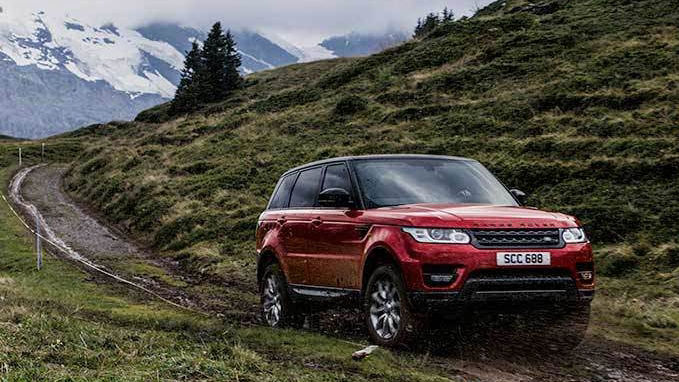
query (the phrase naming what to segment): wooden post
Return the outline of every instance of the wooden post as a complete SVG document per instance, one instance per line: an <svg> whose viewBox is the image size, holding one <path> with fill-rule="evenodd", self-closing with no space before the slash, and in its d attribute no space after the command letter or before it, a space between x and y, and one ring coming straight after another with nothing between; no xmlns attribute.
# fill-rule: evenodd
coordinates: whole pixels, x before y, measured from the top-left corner
<svg viewBox="0 0 679 382"><path fill-rule="evenodd" d="M44 162L45 148L45 143L42 143L41 146L41 162Z"/></svg>
<svg viewBox="0 0 679 382"><path fill-rule="evenodd" d="M22 164L22 149L23 148L19 147L19 165L21 168Z"/></svg>
<svg viewBox="0 0 679 382"><path fill-rule="evenodd" d="M37 264L37 269L40 270L42 269L42 247L41 242L40 227L40 223L39 218L36 214L36 242Z"/></svg>

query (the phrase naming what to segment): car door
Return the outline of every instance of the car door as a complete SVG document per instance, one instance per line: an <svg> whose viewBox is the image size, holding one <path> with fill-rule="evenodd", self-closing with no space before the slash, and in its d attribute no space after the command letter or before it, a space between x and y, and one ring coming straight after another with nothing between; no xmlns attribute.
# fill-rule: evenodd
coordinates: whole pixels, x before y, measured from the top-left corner
<svg viewBox="0 0 679 382"><path fill-rule="evenodd" d="M318 196L323 167L317 167L301 171L292 190L288 209L283 217L286 231L285 245L286 251L286 260L290 270L289 281L293 284L309 284L307 263L312 251L310 245L313 241L311 229L311 221L315 212L316 201Z"/></svg>
<svg viewBox="0 0 679 382"><path fill-rule="evenodd" d="M268 218L277 224L278 230L277 236L278 240L278 245L276 249L283 258L282 266L290 283L301 283L305 282L306 274L306 263L295 255L296 245L293 235L291 224L288 224L288 219L290 215L289 208L289 203L291 196L292 189L297 179L298 173L291 173L282 178L274 194L268 207Z"/></svg>
<svg viewBox="0 0 679 382"><path fill-rule="evenodd" d="M364 226L359 224L356 220L360 215L359 211L343 208L318 208L311 221L311 227L314 244L310 246L312 253L308 260L307 268L309 284L328 287L355 289L360 288L359 272L362 249L362 241L365 233ZM345 163L327 165L321 189L342 188L355 196L348 169Z"/></svg>

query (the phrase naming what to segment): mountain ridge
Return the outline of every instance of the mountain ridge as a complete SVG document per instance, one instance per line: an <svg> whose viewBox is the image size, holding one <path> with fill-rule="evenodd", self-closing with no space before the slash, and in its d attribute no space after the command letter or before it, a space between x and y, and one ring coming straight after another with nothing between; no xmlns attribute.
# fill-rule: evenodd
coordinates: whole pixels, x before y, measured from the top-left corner
<svg viewBox="0 0 679 382"><path fill-rule="evenodd" d="M3 8L0 17L0 86L0 133L27 138L38 138L60 133L94 123L101 123L111 120L130 120L143 110L166 101L172 97L179 81L185 52L189 50L193 40L205 40L206 33L193 27L161 22L150 23L136 28L122 28L110 23L100 26L94 26L86 22L66 15L50 14L40 11L29 13L13 13L12 9ZM242 60L241 70L244 75L305 61L333 58L338 55L320 45L308 48L298 48L278 37L274 38L250 30L233 30Z"/></svg>

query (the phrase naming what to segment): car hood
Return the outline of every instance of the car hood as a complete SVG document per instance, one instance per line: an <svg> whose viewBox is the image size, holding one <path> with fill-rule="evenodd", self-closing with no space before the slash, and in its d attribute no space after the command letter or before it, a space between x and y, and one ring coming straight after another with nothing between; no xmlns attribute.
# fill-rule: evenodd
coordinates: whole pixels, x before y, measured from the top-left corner
<svg viewBox="0 0 679 382"><path fill-rule="evenodd" d="M468 204L411 204L399 206L378 208L366 211L364 218L376 222L383 222L388 224L424 227L477 228L548 228L553 227L560 228L575 227L580 225L576 218L564 214L544 211L529 207Z"/></svg>

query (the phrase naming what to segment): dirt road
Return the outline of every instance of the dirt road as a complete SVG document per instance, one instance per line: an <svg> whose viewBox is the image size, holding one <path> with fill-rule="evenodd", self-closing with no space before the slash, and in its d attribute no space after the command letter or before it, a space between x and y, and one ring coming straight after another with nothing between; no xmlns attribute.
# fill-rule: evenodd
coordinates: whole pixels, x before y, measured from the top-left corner
<svg viewBox="0 0 679 382"><path fill-rule="evenodd" d="M252 324L255 306L234 306L219 296L220 285L202 289L200 284L210 281L192 279L190 275L182 274L176 265L155 257L114 229L101 222L71 200L63 191L61 178L65 170L63 167L45 166L21 172L13 179L9 195L26 210L34 209L40 215L43 227L66 246L73 250L72 256L81 256L92 263L134 281L175 302L213 314L240 315L242 324ZM652 353L590 335L579 348L575 358L565 361L543 356L550 350L537 348L528 343L518 355L515 349L502 349L508 344L501 338L495 338L490 344L480 345L472 343L442 347L434 338L431 346L416 351L431 352L431 365L450 374L484 381L679 381L679 359ZM341 339L348 338L355 341L364 341L356 328L355 316L339 312L320 324L321 331ZM107 279L93 274L99 282ZM207 289L218 292L204 294ZM341 328L330 331L328 327Z"/></svg>

